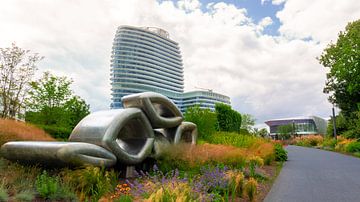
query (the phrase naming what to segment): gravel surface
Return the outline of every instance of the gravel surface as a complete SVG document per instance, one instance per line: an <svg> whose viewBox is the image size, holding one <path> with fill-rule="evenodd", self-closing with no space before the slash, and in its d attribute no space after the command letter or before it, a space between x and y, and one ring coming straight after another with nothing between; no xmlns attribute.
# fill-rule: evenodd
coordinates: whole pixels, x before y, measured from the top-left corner
<svg viewBox="0 0 360 202"><path fill-rule="evenodd" d="M350 202L360 202L360 159L333 152L316 149L293 146L289 146L285 149L288 151L288 160L284 165L282 170L269 193L264 200L266 202Z"/></svg>

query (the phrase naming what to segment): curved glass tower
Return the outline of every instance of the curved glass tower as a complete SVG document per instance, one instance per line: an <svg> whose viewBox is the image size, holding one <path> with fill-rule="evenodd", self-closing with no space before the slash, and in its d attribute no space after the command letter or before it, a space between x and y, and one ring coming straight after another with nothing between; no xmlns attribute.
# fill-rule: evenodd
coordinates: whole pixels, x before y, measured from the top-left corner
<svg viewBox="0 0 360 202"><path fill-rule="evenodd" d="M117 31L113 44L111 60L111 75L112 97L112 103L111 108L117 108L122 107L121 101L121 97L129 94L150 91L160 93L172 99L178 106L181 102L180 95L183 93L184 85L182 61L178 44L169 39L169 34L164 30L157 28L138 28L127 26L120 26Z"/></svg>
<svg viewBox="0 0 360 202"><path fill-rule="evenodd" d="M178 43L170 39L168 32L159 28L147 27L142 28L129 26L121 26L117 29L113 44L111 58L111 72L110 77L112 89L112 98L111 108L122 108L121 98L126 95L148 91L160 93L171 99L179 108L183 112L190 106L199 105L203 108L210 108L212 111L216 102L220 102L230 104L230 98L226 96L210 91L196 91L184 93L184 86L183 65Z"/></svg>

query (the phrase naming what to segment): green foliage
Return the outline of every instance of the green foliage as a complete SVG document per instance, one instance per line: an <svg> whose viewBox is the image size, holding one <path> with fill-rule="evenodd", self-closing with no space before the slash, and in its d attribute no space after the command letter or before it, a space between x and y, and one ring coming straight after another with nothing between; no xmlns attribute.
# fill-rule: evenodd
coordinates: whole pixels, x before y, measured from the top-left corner
<svg viewBox="0 0 360 202"><path fill-rule="evenodd" d="M37 178L35 183L37 192L38 192L41 197L52 200L58 200L60 199L71 200L76 198L75 194L71 191L69 187L63 183L61 181L58 176L53 177L51 176L44 170Z"/></svg>
<svg viewBox="0 0 360 202"><path fill-rule="evenodd" d="M84 100L79 97L74 95L70 88L72 81L65 77L54 76L48 72L45 72L42 78L36 81L31 82L32 89L29 92L30 97L28 98L27 103L29 109L26 113L25 117L26 121L33 123L37 125L46 126L42 128L51 130L50 134L55 134L54 138L58 136L62 138L67 138L70 133L64 135L64 131L71 131L82 118L89 114L89 105L86 104Z"/></svg>
<svg viewBox="0 0 360 202"><path fill-rule="evenodd" d="M349 128L347 119L345 117L341 111L336 117L336 130L337 134L342 134L348 130L348 128ZM328 122L327 129L327 136L332 137L333 137L333 121L331 118Z"/></svg>
<svg viewBox="0 0 360 202"><path fill-rule="evenodd" d="M29 87L28 83L32 78L35 73L36 69L36 64L43 58L36 54L30 54L30 50L24 50L20 48L13 43L11 47L5 48L0 48L0 106L1 104L0 113L0 118L9 118L13 119L18 118L22 118L22 114L20 112L24 106L24 99L27 95Z"/></svg>
<svg viewBox="0 0 360 202"><path fill-rule="evenodd" d="M330 43L319 58L319 62L325 67L329 68L329 73L327 73L327 80L324 89L324 93L331 94L329 98L331 103L336 103L337 105L342 111L347 119L351 117L353 112L357 111L360 101L360 73L359 75L360 67L360 20L351 22L346 26L345 31L341 31L338 36L336 43Z"/></svg>
<svg viewBox="0 0 360 202"><path fill-rule="evenodd" d="M243 129L249 132L252 132L253 128L253 127L255 124L256 119L251 115L249 114L242 114L241 117L241 129Z"/></svg>
<svg viewBox="0 0 360 202"><path fill-rule="evenodd" d="M133 200L133 198L131 196L127 195L121 195L120 197L114 200L114 202L132 202Z"/></svg>
<svg viewBox="0 0 360 202"><path fill-rule="evenodd" d="M9 197L9 196L6 189L2 186L0 186L0 202L4 202L8 201Z"/></svg>
<svg viewBox="0 0 360 202"><path fill-rule="evenodd" d="M233 132L240 132L242 118L240 113L232 109L231 106L224 104L220 103L216 103L215 107L217 119L218 121L218 128L220 131Z"/></svg>
<svg viewBox="0 0 360 202"><path fill-rule="evenodd" d="M346 152L354 153L356 152L360 152L360 142L352 142L348 144L345 149Z"/></svg>
<svg viewBox="0 0 360 202"><path fill-rule="evenodd" d="M192 107L188 107L184 115L186 121L194 122L197 126L198 132L198 138L201 139L209 139L208 136L212 134L216 131L216 127L217 121L216 114L209 109L201 109L200 106L196 106Z"/></svg>
<svg viewBox="0 0 360 202"><path fill-rule="evenodd" d="M213 134L207 140L209 143L216 144L232 145L232 146L248 148L249 147L256 143L259 139L259 138L253 136L240 134L236 133L222 132L217 132Z"/></svg>
<svg viewBox="0 0 360 202"><path fill-rule="evenodd" d="M103 195L110 192L114 189L117 184L118 174L114 171L107 171L103 168L89 166L83 169L80 169L73 172L65 173L67 179L69 179L69 183L74 187L81 197L81 199L94 201L98 201Z"/></svg>
<svg viewBox="0 0 360 202"><path fill-rule="evenodd" d="M58 126L56 125L36 125L46 131L49 134L53 137L57 139L61 139L65 140L68 139L69 136L72 131L71 128Z"/></svg>
<svg viewBox="0 0 360 202"><path fill-rule="evenodd" d="M329 136L325 138L322 144L323 148L326 149L334 149L337 143L337 140L330 136L329 138Z"/></svg>
<svg viewBox="0 0 360 202"><path fill-rule="evenodd" d="M280 139L286 140L290 138L292 133L294 133L294 128L292 124L288 124L286 125L282 125L278 126L277 131L277 132L279 135Z"/></svg>
<svg viewBox="0 0 360 202"><path fill-rule="evenodd" d="M287 157L287 152L283 147L281 144L275 144L274 148L275 150L275 160L277 161L284 162L282 161L287 161L288 155Z"/></svg>
<svg viewBox="0 0 360 202"><path fill-rule="evenodd" d="M59 195L61 186L58 178L55 178L48 175L46 171L42 171L44 172L38 176L35 183L36 185L36 189L42 198L43 197L49 199L56 199L61 196Z"/></svg>
<svg viewBox="0 0 360 202"><path fill-rule="evenodd" d="M26 191L22 191L18 193L15 195L15 199L18 201L33 201L35 197L35 196L34 192L29 190L24 190Z"/></svg>

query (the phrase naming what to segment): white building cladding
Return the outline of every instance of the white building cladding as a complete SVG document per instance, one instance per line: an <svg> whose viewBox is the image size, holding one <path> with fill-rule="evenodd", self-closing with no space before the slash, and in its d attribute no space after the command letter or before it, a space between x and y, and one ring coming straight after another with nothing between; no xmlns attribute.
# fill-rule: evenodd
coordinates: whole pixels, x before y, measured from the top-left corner
<svg viewBox="0 0 360 202"><path fill-rule="evenodd" d="M111 82L112 98L111 108L122 108L121 97L131 94L148 91L160 93L168 97L184 112L187 107L199 104L203 107L208 107L214 111L214 102L220 102L230 104L230 98L220 94L209 91L197 91L189 92L184 94L184 88L183 65L178 43L170 39L168 34L165 30L150 27L140 28L129 26L121 26L117 29L113 45L111 59L111 71L110 78Z"/></svg>

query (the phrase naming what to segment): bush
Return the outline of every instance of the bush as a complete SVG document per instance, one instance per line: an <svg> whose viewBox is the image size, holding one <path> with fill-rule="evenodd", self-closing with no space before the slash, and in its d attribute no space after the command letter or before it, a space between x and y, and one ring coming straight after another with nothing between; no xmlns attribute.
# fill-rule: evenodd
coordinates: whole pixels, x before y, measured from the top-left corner
<svg viewBox="0 0 360 202"><path fill-rule="evenodd" d="M227 132L217 132L208 137L210 138L206 140L209 141L207 142L214 144L219 144L230 145L238 147L247 148L253 146L253 145L265 142L265 140L261 138L259 138L249 135L245 135L232 132L233 133Z"/></svg>
<svg viewBox="0 0 360 202"><path fill-rule="evenodd" d="M76 190L80 196L80 200L85 200L98 201L101 197L107 193L111 192L116 187L118 178L118 173L112 170L107 172L104 168L90 166L83 169L79 169L72 172L65 172L64 177Z"/></svg>
<svg viewBox="0 0 360 202"><path fill-rule="evenodd" d="M345 151L348 152L352 153L359 152L360 152L360 142L353 142L349 143L345 148Z"/></svg>
<svg viewBox="0 0 360 202"><path fill-rule="evenodd" d="M71 191L69 187L64 184L60 181L59 177L55 177L49 176L45 170L37 177L35 184L36 185L36 189L41 197L52 200L57 200L62 199L69 200L74 199L76 198L75 194Z"/></svg>
<svg viewBox="0 0 360 202"><path fill-rule="evenodd" d="M234 132L240 133L241 123L241 114L238 112L232 109L231 106L224 104L220 103L216 103L215 106L216 114L218 123L218 127L219 131Z"/></svg>
<svg viewBox="0 0 360 202"><path fill-rule="evenodd" d="M322 144L323 148L327 149L326 148L334 149L337 143L337 140L331 137L326 137L323 142Z"/></svg>
<svg viewBox="0 0 360 202"><path fill-rule="evenodd" d="M60 198L60 190L61 186L59 182L58 178L55 178L48 175L46 171L43 171L37 178L35 183L36 185L36 189L41 197L48 199L57 199L59 196Z"/></svg>
<svg viewBox="0 0 360 202"><path fill-rule="evenodd" d="M244 188L245 193L246 193L249 198L250 201L254 201L257 190L258 183L257 182L254 178L250 178L250 179L246 181Z"/></svg>
<svg viewBox="0 0 360 202"><path fill-rule="evenodd" d="M57 139L60 139L67 140L70 135L72 131L72 129L71 128L61 127L54 125L39 125L39 127L46 131L48 133L53 137Z"/></svg>
<svg viewBox="0 0 360 202"><path fill-rule="evenodd" d="M4 187L0 186L0 202L4 202L8 201L9 197L7 191Z"/></svg>
<svg viewBox="0 0 360 202"><path fill-rule="evenodd" d="M284 162L282 161L287 161L288 156L287 155L287 151L283 148L281 144L275 144L275 148L274 146L275 152L275 160L277 161Z"/></svg>
<svg viewBox="0 0 360 202"><path fill-rule="evenodd" d="M209 139L209 137L208 136L213 134L216 130L216 126L217 122L216 114L209 109L202 109L198 106L193 106L195 107L188 107L184 115L186 121L194 122L197 126L198 133L198 137L200 140L205 139Z"/></svg>
<svg viewBox="0 0 360 202"><path fill-rule="evenodd" d="M20 193L16 194L15 199L18 201L33 201L34 197L35 199L35 195L32 191L28 190L24 190L26 191L21 191Z"/></svg>

